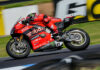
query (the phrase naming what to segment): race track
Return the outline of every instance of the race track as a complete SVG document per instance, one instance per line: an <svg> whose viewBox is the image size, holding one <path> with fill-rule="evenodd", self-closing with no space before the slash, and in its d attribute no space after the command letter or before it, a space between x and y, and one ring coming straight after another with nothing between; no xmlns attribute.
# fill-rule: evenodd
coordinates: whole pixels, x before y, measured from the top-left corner
<svg viewBox="0 0 100 70"><path fill-rule="evenodd" d="M89 58L88 54L95 53L98 53L96 54L100 53L100 45L95 45L91 46L88 46L90 47L85 50L81 51L75 51L73 52L67 49L64 49L56 51L52 52L54 51L50 52L44 52L40 53L42 52L38 53L35 53L31 54L28 58L22 59L20 59L16 60L10 57L4 58L0 58L0 70L4 68L6 68L18 66L26 65L31 64L35 64L43 61L57 58L58 59L62 59L68 56L73 55L77 55L84 56L84 58ZM92 56L94 54L90 55ZM100 57L99 55L98 57Z"/></svg>

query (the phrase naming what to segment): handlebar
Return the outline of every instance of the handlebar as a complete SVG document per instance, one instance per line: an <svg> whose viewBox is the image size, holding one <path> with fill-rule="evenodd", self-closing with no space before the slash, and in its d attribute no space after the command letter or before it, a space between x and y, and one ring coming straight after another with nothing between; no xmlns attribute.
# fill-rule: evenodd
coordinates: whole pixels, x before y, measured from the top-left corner
<svg viewBox="0 0 100 70"><path fill-rule="evenodd" d="M26 24L30 22L30 21L34 21L34 19L30 17L22 21L23 24Z"/></svg>
<svg viewBox="0 0 100 70"><path fill-rule="evenodd" d="M30 19L25 19L27 20L24 20L23 19L22 24L26 24L30 22Z"/></svg>

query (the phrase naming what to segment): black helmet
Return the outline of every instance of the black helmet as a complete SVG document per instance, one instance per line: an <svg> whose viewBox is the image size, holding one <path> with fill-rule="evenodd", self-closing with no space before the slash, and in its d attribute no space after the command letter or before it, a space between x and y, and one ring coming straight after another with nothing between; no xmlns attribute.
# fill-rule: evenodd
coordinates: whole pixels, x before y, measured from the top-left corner
<svg viewBox="0 0 100 70"><path fill-rule="evenodd" d="M36 18L36 13L32 13L27 16L28 17L33 20L34 20L35 16Z"/></svg>

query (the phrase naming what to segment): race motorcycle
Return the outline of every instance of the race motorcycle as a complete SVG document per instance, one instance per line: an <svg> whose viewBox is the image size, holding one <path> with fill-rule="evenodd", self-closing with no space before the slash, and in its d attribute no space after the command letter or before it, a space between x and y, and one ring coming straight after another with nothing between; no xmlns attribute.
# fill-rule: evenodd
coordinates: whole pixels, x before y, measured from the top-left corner
<svg viewBox="0 0 100 70"><path fill-rule="evenodd" d="M88 34L83 30L78 28L74 28L69 30L66 30L66 28L73 24L74 24L72 18L72 17L70 18L65 18L62 22L56 23L56 24L58 28L58 30L60 30L58 34L53 34L52 30L47 27L44 25L43 27L38 25L35 25L27 24L32 21L28 19L25 21L24 22L18 21L17 22L14 26L11 31L11 35L12 37L8 43L6 47L7 52L9 55L10 56L17 59L22 58L23 58L27 57L30 53L31 49L35 52L53 51L62 49L64 46L72 51L77 51L86 49L90 43L90 39ZM33 22L31 23L35 23L39 24L38 23L43 25L45 23L43 22Z"/></svg>

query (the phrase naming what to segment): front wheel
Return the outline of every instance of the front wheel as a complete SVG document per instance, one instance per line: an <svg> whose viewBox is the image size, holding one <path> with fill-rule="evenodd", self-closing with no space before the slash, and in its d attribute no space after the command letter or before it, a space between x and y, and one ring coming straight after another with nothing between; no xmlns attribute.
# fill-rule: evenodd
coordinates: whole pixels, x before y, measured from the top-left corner
<svg viewBox="0 0 100 70"><path fill-rule="evenodd" d="M73 51L77 51L86 49L89 45L90 43L90 37L89 36L84 30L75 28L73 29L72 29L67 32L66 33L67 36L68 34L69 40L70 41L66 40L64 42L65 46L69 49Z"/></svg>
<svg viewBox="0 0 100 70"><path fill-rule="evenodd" d="M28 56L30 52L31 49L30 46L26 40L23 40L19 42L15 42L14 39L11 39L8 43L6 47L6 52L7 50L8 55L16 59L24 58Z"/></svg>

